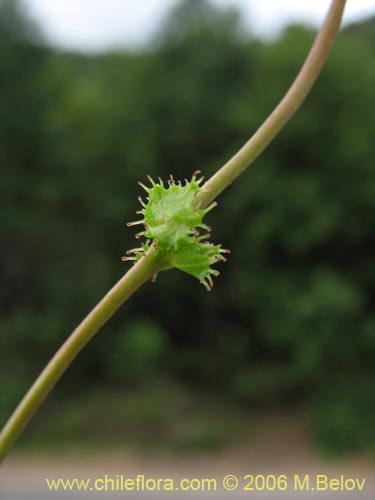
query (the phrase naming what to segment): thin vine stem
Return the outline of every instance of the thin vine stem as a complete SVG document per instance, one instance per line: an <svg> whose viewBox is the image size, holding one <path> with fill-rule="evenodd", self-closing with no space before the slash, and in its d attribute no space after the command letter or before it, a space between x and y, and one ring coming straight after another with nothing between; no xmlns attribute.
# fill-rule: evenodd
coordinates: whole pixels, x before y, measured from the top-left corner
<svg viewBox="0 0 375 500"><path fill-rule="evenodd" d="M152 246L145 256L135 264L105 296L78 326L49 362L24 397L4 427L0 435L0 462L4 459L14 443L36 411L65 371L88 342L116 311L135 291L158 271L159 266ZM346 0L332 0L328 13L311 50L300 72L290 89L277 107L253 136L236 155L205 183L196 203L202 207L206 207L246 169L261 153L298 109L313 85L327 57L336 33L339 28Z"/></svg>
<svg viewBox="0 0 375 500"><path fill-rule="evenodd" d="M0 463L35 412L45 399L51 390L78 354L94 335L108 320L115 312L136 290L156 273L158 268L154 258L152 247L149 252L133 266L129 270L105 296L78 326L49 362L31 387L6 424L0 435Z"/></svg>
<svg viewBox="0 0 375 500"><path fill-rule="evenodd" d="M203 187L202 193L198 196L197 205L205 208L242 173L246 170L268 145L295 113L304 101L316 80L327 58L340 25L345 6L347 0L332 0L328 12L311 49L299 73L287 93L270 115L249 140L230 160L207 181Z"/></svg>

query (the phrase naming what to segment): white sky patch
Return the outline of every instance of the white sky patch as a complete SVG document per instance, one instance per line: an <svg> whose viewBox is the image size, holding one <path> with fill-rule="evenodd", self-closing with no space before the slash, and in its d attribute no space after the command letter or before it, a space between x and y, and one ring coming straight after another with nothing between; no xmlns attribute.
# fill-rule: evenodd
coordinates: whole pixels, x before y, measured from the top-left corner
<svg viewBox="0 0 375 500"><path fill-rule="evenodd" d="M272 36L289 23L300 22L318 26L322 21L331 1L329 0L215 0L215 4L223 6L232 5L240 7L245 19L246 24L251 28L252 32L265 37ZM375 14L375 0L348 0L345 9L344 20L344 24Z"/></svg>
<svg viewBox="0 0 375 500"><path fill-rule="evenodd" d="M171 7L176 4L176 0L23 0L29 11L36 20L49 40L54 44L69 49L84 51L101 51L111 47L121 46L130 47L142 47L156 31L161 21ZM218 6L235 6L241 9L245 25L254 33L263 37L273 36L285 25L292 22L300 22L318 25L322 20L330 2L325 0L212 0ZM347 23L375 14L375 0L348 0L344 18Z"/></svg>

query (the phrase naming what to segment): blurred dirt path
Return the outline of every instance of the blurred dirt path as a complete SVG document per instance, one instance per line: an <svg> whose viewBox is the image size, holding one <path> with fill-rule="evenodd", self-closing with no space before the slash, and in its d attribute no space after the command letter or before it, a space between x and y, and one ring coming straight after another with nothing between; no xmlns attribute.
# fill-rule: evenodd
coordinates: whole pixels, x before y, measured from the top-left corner
<svg viewBox="0 0 375 500"><path fill-rule="evenodd" d="M245 435L243 448L238 447L208 454L176 456L158 452L148 455L126 451L70 452L59 452L43 455L34 453L22 454L16 450L0 468L0 500L35 500L92 499L103 498L109 500L128 498L142 500L171 499L176 500L183 499L190 500L215 499L219 500L242 499L270 500L277 499L329 500L334 499L366 500L375 498L374 479L374 464L369 458L353 457L332 461L319 458L313 452L304 428L298 424L285 422L265 424L256 439L252 436L252 444L248 444ZM127 491L107 492L49 491L45 479L69 478L90 479L102 478L107 474L111 479L119 475L134 479L141 473L147 478L173 478L176 483L182 478L217 478L217 491L205 492L157 492ZM313 485L317 474L327 475L329 479L352 478L366 481L363 491L295 491L293 486L296 473L302 478L308 473ZM248 474L276 475L285 474L288 479L288 489L284 491L242 491L247 481L243 477ZM222 485L223 478L230 473L238 477L240 484L237 490L233 492L225 491Z"/></svg>

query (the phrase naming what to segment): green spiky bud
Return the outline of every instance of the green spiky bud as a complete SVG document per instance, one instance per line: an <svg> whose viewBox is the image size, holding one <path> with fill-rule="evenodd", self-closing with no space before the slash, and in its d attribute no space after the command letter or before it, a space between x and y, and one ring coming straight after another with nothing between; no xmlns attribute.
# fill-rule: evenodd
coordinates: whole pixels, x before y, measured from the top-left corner
<svg viewBox="0 0 375 500"><path fill-rule="evenodd" d="M196 207L196 197L202 190L200 185L204 178L197 179L196 175L201 172L195 172L190 181L185 180L185 184L175 182L172 176L166 185L160 178L158 184L148 175L151 187L138 183L147 193L147 199L146 203L139 197L142 207L137 213L144 217L140 220L128 223L129 227L140 224L144 226L144 230L137 234L136 238L144 237L148 240L140 247L126 252L134 255L130 257L123 257L123 260L140 260L151 246L150 242L154 243L154 250L157 254L157 259L160 264L160 270L164 269L177 268L195 277L210 291L213 286L212 276L216 276L220 273L210 267L217 262L226 260L222 254L230 251L221 248L221 245L215 245L204 240L208 239L210 228L203 221L204 216L217 205L215 201L205 209ZM205 234L201 234L199 230L205 230Z"/></svg>

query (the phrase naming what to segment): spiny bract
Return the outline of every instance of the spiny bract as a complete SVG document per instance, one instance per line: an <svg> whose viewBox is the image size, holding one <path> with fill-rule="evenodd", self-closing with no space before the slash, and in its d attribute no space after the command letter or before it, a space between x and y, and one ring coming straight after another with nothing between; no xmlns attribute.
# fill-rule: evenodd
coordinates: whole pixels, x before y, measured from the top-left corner
<svg viewBox="0 0 375 500"><path fill-rule="evenodd" d="M208 239L210 228L203 221L204 216L217 205L215 201L205 209L200 209L195 206L197 194L202 191L201 184L203 177L197 180L196 176L201 173L198 171L193 174L191 181L186 180L184 185L181 181L175 182L172 175L166 186L160 178L158 184L148 175L151 187L146 186L139 181L139 185L148 193L146 204L139 196L142 209L136 212L144 217L140 220L128 223L128 226L143 224L145 229L136 235L136 238L145 237L146 241L141 247L128 251L127 254L132 256L123 257L122 260L140 260L151 247L151 239L160 264L160 270L175 267L195 277L210 291L213 286L212 276L218 276L219 272L210 267L217 262L226 260L222 254L230 251L221 248L221 245L215 245L204 240ZM208 231L202 235L198 229Z"/></svg>

